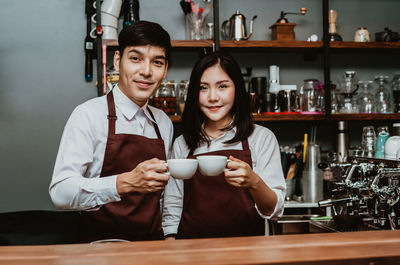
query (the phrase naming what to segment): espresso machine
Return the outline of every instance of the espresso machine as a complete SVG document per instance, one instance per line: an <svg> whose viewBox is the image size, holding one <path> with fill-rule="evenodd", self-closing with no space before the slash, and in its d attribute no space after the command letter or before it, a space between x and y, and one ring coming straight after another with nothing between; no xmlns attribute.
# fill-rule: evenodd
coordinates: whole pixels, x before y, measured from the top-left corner
<svg viewBox="0 0 400 265"><path fill-rule="evenodd" d="M319 168L324 168L329 167L335 171L331 192L331 198L324 200L318 202L320 208L331 207L333 214L334 225L337 230L348 231L375 230L390 229L395 230L400 228L400 205L399 201L400 197L400 161L360 157L350 157L347 162L321 163Z"/></svg>

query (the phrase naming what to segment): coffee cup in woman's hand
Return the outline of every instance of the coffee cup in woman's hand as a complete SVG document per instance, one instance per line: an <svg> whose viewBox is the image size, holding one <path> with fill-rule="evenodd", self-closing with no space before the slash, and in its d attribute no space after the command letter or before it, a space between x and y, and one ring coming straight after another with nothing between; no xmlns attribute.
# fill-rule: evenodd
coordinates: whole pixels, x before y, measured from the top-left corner
<svg viewBox="0 0 400 265"><path fill-rule="evenodd" d="M226 171L226 166L229 161L226 156L214 155L204 155L200 156L196 156L199 163L199 170L203 175L210 176L215 176L219 175L224 172L225 169Z"/></svg>

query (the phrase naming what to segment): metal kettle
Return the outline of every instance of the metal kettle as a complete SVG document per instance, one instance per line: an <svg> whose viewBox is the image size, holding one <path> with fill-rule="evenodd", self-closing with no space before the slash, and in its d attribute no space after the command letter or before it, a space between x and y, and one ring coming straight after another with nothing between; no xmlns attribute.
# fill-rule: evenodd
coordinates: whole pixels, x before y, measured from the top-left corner
<svg viewBox="0 0 400 265"><path fill-rule="evenodd" d="M257 15L253 16L253 17L250 23L250 31L249 35L247 35L246 24L246 17L237 10L235 14L233 14L229 20L225 20L222 24L221 30L222 34L222 36L226 39L239 41L240 40L246 40L250 38L253 32L253 25L254 21L257 17Z"/></svg>

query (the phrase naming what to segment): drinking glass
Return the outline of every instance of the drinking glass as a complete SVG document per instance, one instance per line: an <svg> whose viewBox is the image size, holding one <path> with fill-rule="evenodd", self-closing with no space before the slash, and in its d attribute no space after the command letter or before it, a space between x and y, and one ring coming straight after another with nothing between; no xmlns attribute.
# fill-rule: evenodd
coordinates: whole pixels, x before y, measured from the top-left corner
<svg viewBox="0 0 400 265"><path fill-rule="evenodd" d="M187 96L187 91L189 83L189 81L187 80L183 80L179 83L178 87L177 98L177 103L179 111L179 114L182 114L184 110L186 100Z"/></svg>
<svg viewBox="0 0 400 265"><path fill-rule="evenodd" d="M374 157L376 149L376 137L375 128L372 126L366 126L364 128L363 126L362 139L363 156L366 157Z"/></svg>
<svg viewBox="0 0 400 265"><path fill-rule="evenodd" d="M198 12L193 12L186 15L186 25L187 29L188 37L191 40L200 40L204 39L204 17L202 13Z"/></svg>
<svg viewBox="0 0 400 265"><path fill-rule="evenodd" d="M352 94L344 94L343 97L343 101L340 105L339 113L359 113L360 111L359 105L357 101L356 97L353 97Z"/></svg>

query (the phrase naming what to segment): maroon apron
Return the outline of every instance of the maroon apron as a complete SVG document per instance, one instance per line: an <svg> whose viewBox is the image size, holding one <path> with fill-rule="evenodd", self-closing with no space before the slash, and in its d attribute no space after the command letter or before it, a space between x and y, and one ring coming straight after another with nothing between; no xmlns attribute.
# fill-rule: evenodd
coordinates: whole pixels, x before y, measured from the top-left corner
<svg viewBox="0 0 400 265"><path fill-rule="evenodd" d="M227 183L223 174L216 176L208 176L202 175L198 169L194 176L190 179L184 181L184 193L183 210L181 219L178 230L177 238L228 237L241 236L265 235L265 224L255 208L255 203L247 189L239 188L233 186ZM247 163L251 166L252 164L251 154L247 140L242 141L243 150L223 150L195 155L189 154L188 158L194 158L200 155L223 155L228 157L231 155Z"/></svg>
<svg viewBox="0 0 400 265"><path fill-rule="evenodd" d="M163 232L161 226L160 201L161 191L144 194L137 192L132 192L121 196L121 201L108 203L104 205L97 211L83 211L81 223L81 237L83 242L88 242L101 239L114 238L130 240L155 240L163 238ZM138 135L126 134L115 134L115 130L116 114L113 93L111 92L107 95L109 128L107 141L103 165L100 177L115 175L133 170L139 163L152 158L166 159L165 148L157 123L153 123L158 139L153 139ZM149 108L148 111L154 120L154 117Z"/></svg>

